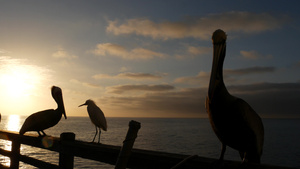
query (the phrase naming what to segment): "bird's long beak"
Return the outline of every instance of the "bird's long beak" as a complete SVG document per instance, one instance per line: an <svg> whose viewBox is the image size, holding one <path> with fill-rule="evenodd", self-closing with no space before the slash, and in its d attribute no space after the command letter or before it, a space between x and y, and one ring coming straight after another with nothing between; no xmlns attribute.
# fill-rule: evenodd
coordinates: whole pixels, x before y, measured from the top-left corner
<svg viewBox="0 0 300 169"><path fill-rule="evenodd" d="M66 120L67 118L64 105L63 100L61 97L62 105L62 113L64 116Z"/></svg>
<svg viewBox="0 0 300 169"><path fill-rule="evenodd" d="M67 119L67 116L66 115L64 103L62 93L59 97L59 99L61 103L60 102L61 106L61 110L63 115L64 115L65 119Z"/></svg>
<svg viewBox="0 0 300 169"><path fill-rule="evenodd" d="M86 103L83 104L78 106L79 107L86 105Z"/></svg>

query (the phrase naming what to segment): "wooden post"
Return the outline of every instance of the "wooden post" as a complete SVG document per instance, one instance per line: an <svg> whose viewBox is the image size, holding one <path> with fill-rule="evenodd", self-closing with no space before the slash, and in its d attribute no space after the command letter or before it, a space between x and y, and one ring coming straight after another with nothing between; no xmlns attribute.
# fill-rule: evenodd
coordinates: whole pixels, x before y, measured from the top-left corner
<svg viewBox="0 0 300 169"><path fill-rule="evenodd" d="M65 132L67 133L63 133L60 135L61 147L59 155L59 167L65 169L73 169L74 163L74 155L71 155L65 152L64 153L64 148L62 143L65 141L74 141L75 139L75 134L70 132Z"/></svg>
<svg viewBox="0 0 300 169"><path fill-rule="evenodd" d="M20 148L20 143L19 139L14 139L16 140L12 141L11 150L12 155L10 159L10 169L17 169L19 168L19 164Z"/></svg>
<svg viewBox="0 0 300 169"><path fill-rule="evenodd" d="M134 143L137 136L138 130L139 130L141 126L140 123L132 120L129 124L129 128L125 139L123 142L123 145L120 151L116 164L115 169L124 169L126 168L129 157Z"/></svg>

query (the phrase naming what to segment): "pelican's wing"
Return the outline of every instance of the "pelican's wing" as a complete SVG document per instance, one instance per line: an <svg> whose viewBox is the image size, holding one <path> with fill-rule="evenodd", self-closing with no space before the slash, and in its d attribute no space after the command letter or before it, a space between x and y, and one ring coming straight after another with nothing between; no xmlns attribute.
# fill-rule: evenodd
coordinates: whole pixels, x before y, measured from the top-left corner
<svg viewBox="0 0 300 169"><path fill-rule="evenodd" d="M48 128L49 119L48 116L49 112L50 114L55 110L51 109L48 109L50 110L46 110L35 113L26 118L26 119L22 126L20 130L20 133L25 133L27 131L41 131L47 128Z"/></svg>
<svg viewBox="0 0 300 169"><path fill-rule="evenodd" d="M264 129L262 121L258 114L256 113L248 103L243 100L238 98L236 101L236 105L238 105L238 108L239 110L242 114L244 120L249 128L254 132L256 136L257 152L258 152L260 156L262 153L264 138Z"/></svg>

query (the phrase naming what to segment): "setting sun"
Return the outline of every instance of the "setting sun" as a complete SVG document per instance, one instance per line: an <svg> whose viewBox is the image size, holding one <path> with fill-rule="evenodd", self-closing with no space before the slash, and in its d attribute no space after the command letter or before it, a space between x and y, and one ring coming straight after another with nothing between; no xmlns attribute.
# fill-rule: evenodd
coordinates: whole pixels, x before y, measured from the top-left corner
<svg viewBox="0 0 300 169"><path fill-rule="evenodd" d="M17 68L15 69L10 71L0 77L2 85L5 87L7 94L7 96L14 98L22 97L29 94L30 90L34 87L32 83L34 83L36 77L30 77L31 74L29 74L26 72L25 72L19 68Z"/></svg>
<svg viewBox="0 0 300 169"><path fill-rule="evenodd" d="M38 92L43 84L45 77L44 73L44 69L39 67L27 64L24 60L17 59L13 59L9 57L0 57L0 71L1 69L0 77L0 88L1 96L0 100L2 105L0 112L6 114L19 114L19 113L23 114L28 108L32 107L32 102L34 101L34 97L40 94L40 92Z"/></svg>

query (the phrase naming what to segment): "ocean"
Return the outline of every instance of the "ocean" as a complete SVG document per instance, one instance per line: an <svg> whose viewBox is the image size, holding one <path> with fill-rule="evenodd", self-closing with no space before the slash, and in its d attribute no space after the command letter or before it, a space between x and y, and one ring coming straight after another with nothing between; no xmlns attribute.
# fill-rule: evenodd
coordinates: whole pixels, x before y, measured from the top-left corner
<svg viewBox="0 0 300 169"><path fill-rule="evenodd" d="M101 139L101 143L105 144L121 146L128 129L128 124L132 119L141 123L141 128L138 133L138 136L134 144L134 148L190 155L196 155L214 158L219 158L221 148L221 144L212 130L208 119L193 118L107 118L108 131L102 132ZM262 163L267 164L300 168L300 119L263 119L265 131L265 136L264 149L262 157ZM90 121L89 117L69 117L66 121L63 117L58 125L46 130L45 133L52 136L59 137L62 132L72 132L76 134L76 140L86 141L91 142L95 133L95 128ZM21 154L27 155L32 157L50 162L54 164L58 164L58 153L53 152L24 145L21 146ZM3 116L0 125L0 130L19 131L26 117L14 115L9 116ZM90 160L75 157L74 164L74 168L104 168L109 169L114 168L114 166ZM228 147L224 159L239 161L241 160L237 151ZM10 142L6 141L0 140L0 147L10 151ZM0 164L9 165L9 158L0 155ZM28 169L36 168L21 162L19 168ZM33 134L37 134L35 131Z"/></svg>

